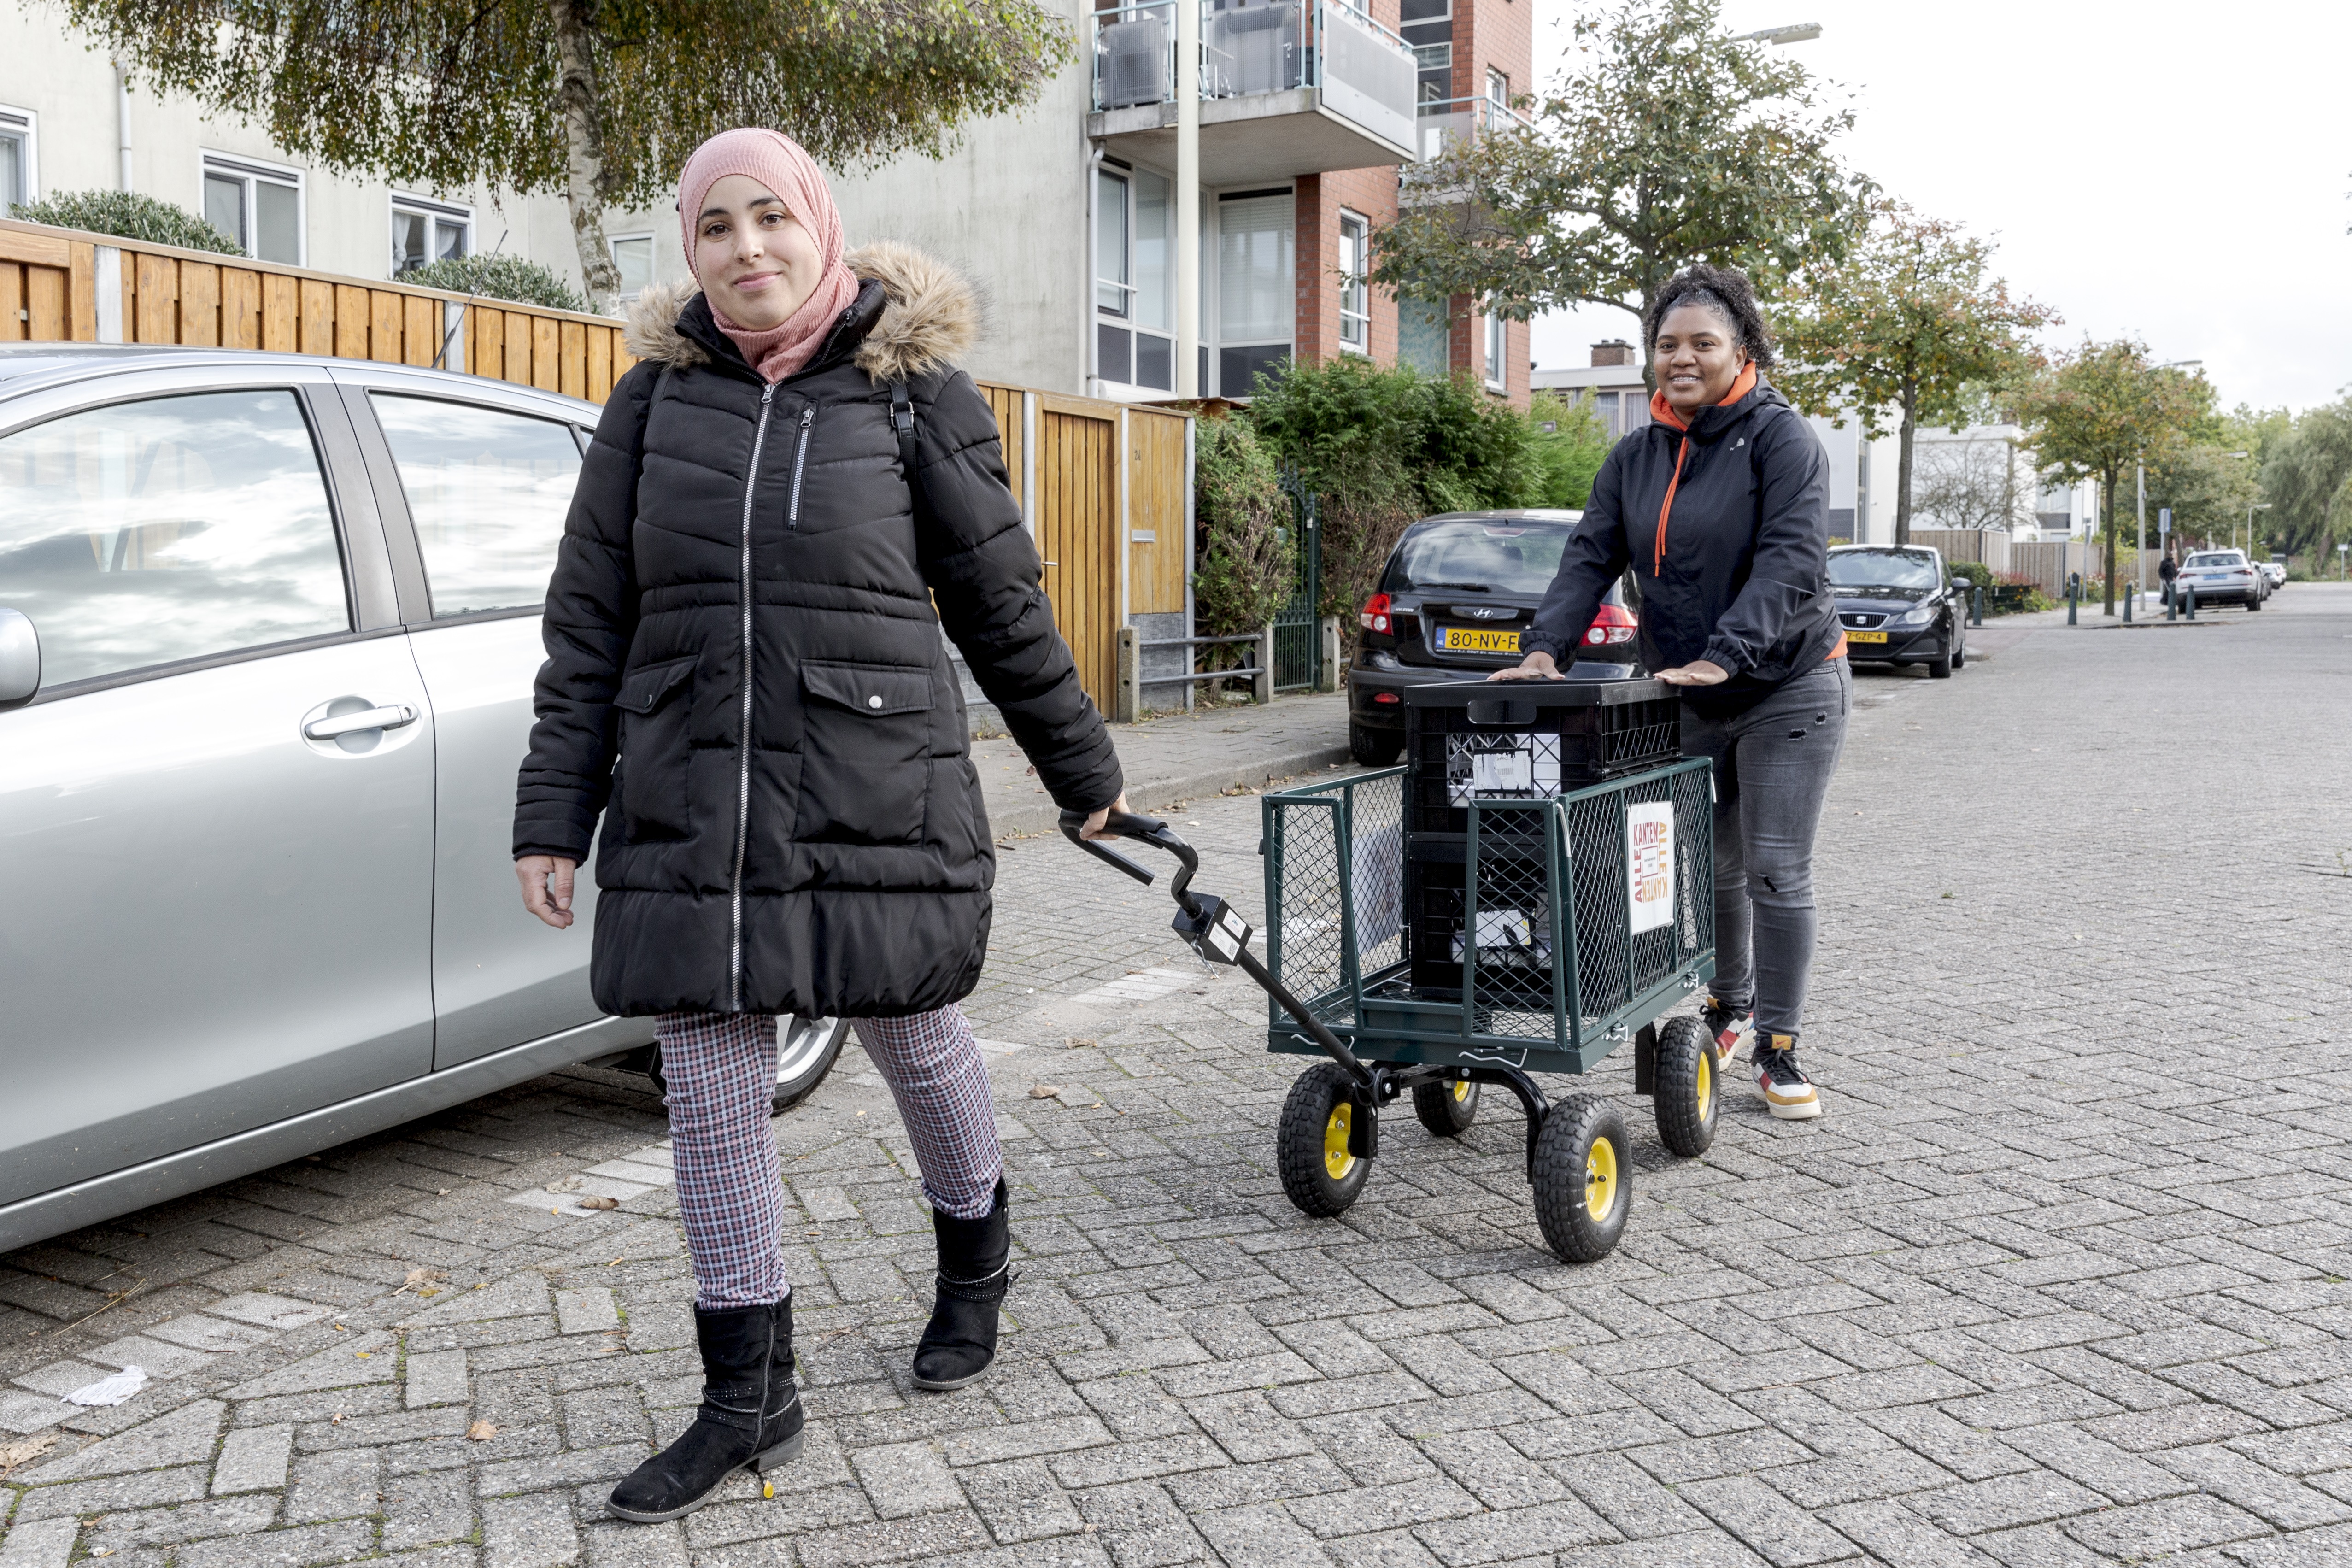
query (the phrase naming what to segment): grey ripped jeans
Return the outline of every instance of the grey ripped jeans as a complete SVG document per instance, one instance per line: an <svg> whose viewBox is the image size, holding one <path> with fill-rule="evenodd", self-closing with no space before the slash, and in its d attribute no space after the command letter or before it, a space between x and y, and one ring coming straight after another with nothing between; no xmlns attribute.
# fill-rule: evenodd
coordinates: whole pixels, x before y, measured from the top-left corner
<svg viewBox="0 0 2352 1568"><path fill-rule="evenodd" d="M1713 761L1716 797L1713 815L1717 963L1713 994L1729 1005L1753 1004L1756 1033L1799 1035L1817 933L1811 858L1827 789L1840 757L1852 703L1851 672L1842 656L1790 681L1754 706L1727 719L1702 718L1685 702L1681 712L1684 754Z"/></svg>

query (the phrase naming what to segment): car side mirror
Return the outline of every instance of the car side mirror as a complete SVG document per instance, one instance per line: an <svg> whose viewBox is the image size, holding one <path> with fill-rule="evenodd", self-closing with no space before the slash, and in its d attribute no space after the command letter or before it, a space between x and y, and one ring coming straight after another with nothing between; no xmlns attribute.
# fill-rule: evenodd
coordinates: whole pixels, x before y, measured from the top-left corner
<svg viewBox="0 0 2352 1568"><path fill-rule="evenodd" d="M31 620L18 611L0 606L0 708L13 707L29 700L40 688L41 660L37 633Z"/></svg>

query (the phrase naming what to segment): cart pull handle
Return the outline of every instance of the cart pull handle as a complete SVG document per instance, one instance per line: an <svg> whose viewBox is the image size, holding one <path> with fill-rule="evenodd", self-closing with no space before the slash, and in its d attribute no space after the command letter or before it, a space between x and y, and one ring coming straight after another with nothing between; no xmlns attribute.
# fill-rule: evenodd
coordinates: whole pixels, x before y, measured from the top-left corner
<svg viewBox="0 0 2352 1568"><path fill-rule="evenodd" d="M1113 811L1108 816L1103 830L1108 834L1142 842L1169 852L1182 863L1179 889L1198 868L1198 856L1192 847L1171 831L1165 821L1138 814ZM1098 840L1085 838L1081 831L1087 814L1066 809L1060 814L1059 826L1064 835L1078 847L1148 887L1157 880L1152 871Z"/></svg>

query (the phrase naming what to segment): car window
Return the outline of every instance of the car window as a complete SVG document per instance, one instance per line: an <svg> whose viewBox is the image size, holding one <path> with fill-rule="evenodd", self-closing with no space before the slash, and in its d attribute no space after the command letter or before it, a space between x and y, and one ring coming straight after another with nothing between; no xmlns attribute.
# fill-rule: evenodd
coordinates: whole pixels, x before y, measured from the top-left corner
<svg viewBox="0 0 2352 1568"><path fill-rule="evenodd" d="M1463 520L1432 523L1408 533L1392 559L1382 588L1391 594L1423 589L1480 589L1516 595L1542 596L1557 573L1570 531L1556 524Z"/></svg>
<svg viewBox="0 0 2352 1568"><path fill-rule="evenodd" d="M463 403L375 393L371 401L393 454L419 540L435 619L485 611L535 607L543 602L583 457L568 425Z"/></svg>
<svg viewBox="0 0 2352 1568"><path fill-rule="evenodd" d="M2190 566L2207 568L2233 567L2243 563L2234 553L2221 552L2193 554L2188 563Z"/></svg>
<svg viewBox="0 0 2352 1568"><path fill-rule="evenodd" d="M1930 589L1939 586L1940 581L1935 557L1916 552L1874 551L1831 551L1828 559L1828 580L1833 587L1890 587Z"/></svg>
<svg viewBox="0 0 2352 1568"><path fill-rule="evenodd" d="M286 390L235 390L118 404L62 416L0 439L0 604L30 616L41 642L43 687L350 629L350 609L331 508L311 434L295 394Z"/></svg>

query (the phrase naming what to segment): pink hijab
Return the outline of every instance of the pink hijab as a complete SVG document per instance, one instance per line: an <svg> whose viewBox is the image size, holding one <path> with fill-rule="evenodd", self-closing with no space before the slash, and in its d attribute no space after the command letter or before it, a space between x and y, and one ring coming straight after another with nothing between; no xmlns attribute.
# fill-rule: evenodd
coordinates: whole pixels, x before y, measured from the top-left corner
<svg viewBox="0 0 2352 1568"><path fill-rule="evenodd" d="M700 282L696 258L697 221L712 185L728 174L744 174L782 198L789 213L810 233L824 261L824 272L810 295L782 324L762 331L739 327L711 302L714 321L765 380L774 384L803 369L821 350L834 324L857 296L859 282L845 264L842 219L821 171L803 147L778 132L759 128L740 128L719 133L702 143L688 159L680 176L678 203L686 259Z"/></svg>

